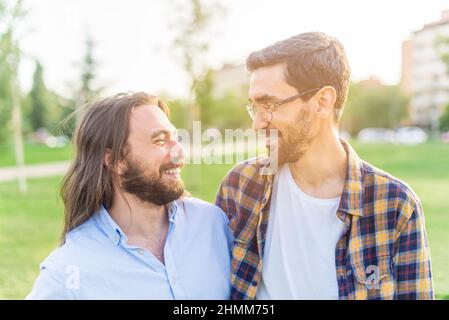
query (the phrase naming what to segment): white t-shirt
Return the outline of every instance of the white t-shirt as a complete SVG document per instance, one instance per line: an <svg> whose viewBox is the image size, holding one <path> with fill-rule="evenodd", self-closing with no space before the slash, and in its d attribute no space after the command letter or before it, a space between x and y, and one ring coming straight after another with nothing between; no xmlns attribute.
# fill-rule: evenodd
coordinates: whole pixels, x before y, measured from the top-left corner
<svg viewBox="0 0 449 320"><path fill-rule="evenodd" d="M336 244L346 229L345 225L336 215L339 204L340 198L328 199L320 199L309 196L299 189L293 178L288 164L284 164L274 178L274 183L270 209L270 214L263 258L262 279L256 295L256 299L338 299L338 289L335 262L335 254Z"/></svg>

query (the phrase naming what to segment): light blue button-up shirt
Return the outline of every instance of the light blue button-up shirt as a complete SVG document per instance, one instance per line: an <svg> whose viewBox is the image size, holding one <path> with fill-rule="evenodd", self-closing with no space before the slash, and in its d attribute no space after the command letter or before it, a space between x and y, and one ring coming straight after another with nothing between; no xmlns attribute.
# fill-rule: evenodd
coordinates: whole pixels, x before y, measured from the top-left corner
<svg viewBox="0 0 449 320"><path fill-rule="evenodd" d="M41 271L27 299L228 299L230 294L230 252L232 237L228 227L228 219L222 210L213 205L194 198L187 197L176 201L167 206L169 211L169 227L164 249L165 265L148 250L127 244L127 237L111 217L104 207L85 223L68 233L64 245L53 251L40 266Z"/></svg>

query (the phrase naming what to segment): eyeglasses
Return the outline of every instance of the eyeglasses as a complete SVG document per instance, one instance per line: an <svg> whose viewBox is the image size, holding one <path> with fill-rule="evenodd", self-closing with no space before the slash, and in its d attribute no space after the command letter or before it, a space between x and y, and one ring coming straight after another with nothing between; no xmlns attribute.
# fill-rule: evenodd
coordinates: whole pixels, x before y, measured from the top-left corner
<svg viewBox="0 0 449 320"><path fill-rule="evenodd" d="M261 114L263 112L269 111L271 115L271 118L269 122L271 122L273 116L272 112L276 111L275 109L282 105L286 104L295 100L301 97L316 91L320 90L322 88L315 88L290 97L275 103L269 104L257 104L259 105L250 104L246 106L247 111L252 120L255 120L257 114Z"/></svg>

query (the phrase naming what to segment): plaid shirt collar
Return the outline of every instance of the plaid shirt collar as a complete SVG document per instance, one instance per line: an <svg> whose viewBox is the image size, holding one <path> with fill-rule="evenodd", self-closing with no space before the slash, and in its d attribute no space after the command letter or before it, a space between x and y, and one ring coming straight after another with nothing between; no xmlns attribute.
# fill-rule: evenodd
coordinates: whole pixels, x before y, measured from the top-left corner
<svg viewBox="0 0 449 320"><path fill-rule="evenodd" d="M364 197L363 178L362 169L363 163L356 153L352 148L345 140L341 139L341 142L347 154L348 158L348 164L346 178L344 188L341 197L340 201L339 210L352 215L359 216L363 216L363 201Z"/></svg>

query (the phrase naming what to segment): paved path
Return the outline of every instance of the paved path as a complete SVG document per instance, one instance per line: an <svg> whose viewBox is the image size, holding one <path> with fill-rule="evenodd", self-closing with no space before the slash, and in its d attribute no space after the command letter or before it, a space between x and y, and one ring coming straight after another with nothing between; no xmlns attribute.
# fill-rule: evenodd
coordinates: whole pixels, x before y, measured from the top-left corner
<svg viewBox="0 0 449 320"><path fill-rule="evenodd" d="M67 170L70 164L69 160L62 162L55 162L42 164L30 165L26 165L24 168L25 174L27 178L47 177L52 176L63 175ZM18 175L18 171L16 167L4 167L0 169L0 182L5 182L9 181L16 180Z"/></svg>

